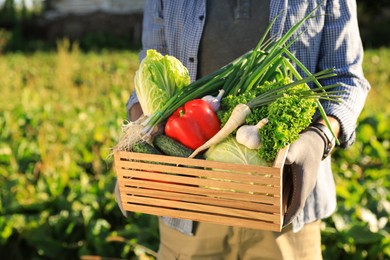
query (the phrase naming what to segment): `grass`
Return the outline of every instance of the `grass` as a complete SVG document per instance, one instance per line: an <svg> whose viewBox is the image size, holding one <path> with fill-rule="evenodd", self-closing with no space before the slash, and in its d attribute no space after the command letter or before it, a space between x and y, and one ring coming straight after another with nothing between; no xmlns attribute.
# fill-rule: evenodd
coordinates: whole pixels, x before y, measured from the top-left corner
<svg viewBox="0 0 390 260"><path fill-rule="evenodd" d="M365 57L363 67L364 72L367 79L370 83L372 87L368 97L364 111L364 113L374 114L380 112L390 114L390 92L388 91L390 88L390 49L386 48L379 48L381 49L367 50L365 53Z"/></svg>

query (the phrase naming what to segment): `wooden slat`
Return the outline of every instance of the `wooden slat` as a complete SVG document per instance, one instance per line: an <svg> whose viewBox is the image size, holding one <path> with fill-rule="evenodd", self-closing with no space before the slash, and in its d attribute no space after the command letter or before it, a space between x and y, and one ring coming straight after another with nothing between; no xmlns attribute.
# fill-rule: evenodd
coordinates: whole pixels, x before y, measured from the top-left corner
<svg viewBox="0 0 390 260"><path fill-rule="evenodd" d="M119 151L114 154L116 164L120 164L120 161L125 160L137 160L154 162L178 165L206 168L211 168L230 170L236 172L251 172L266 173L271 167L252 165L246 165L240 164L219 162L206 160L196 159L192 159L162 155L147 154L124 152ZM285 152L283 148L278 154L276 161L282 161L285 159L278 159L285 157ZM279 167L273 167L276 168L281 168Z"/></svg>
<svg viewBox="0 0 390 260"><path fill-rule="evenodd" d="M290 146L287 146L279 151L277 155L273 164L273 167L278 168L282 168L285 162L289 147Z"/></svg>
<svg viewBox="0 0 390 260"><path fill-rule="evenodd" d="M162 199L133 196L130 203L135 204L148 205L169 208L178 208L181 210L200 212L237 217L262 220L276 223L280 219L274 214L259 212L255 212L247 210L220 207L188 202L185 202L173 200L166 200ZM121 196L121 200L126 198Z"/></svg>
<svg viewBox="0 0 390 260"><path fill-rule="evenodd" d="M270 213L279 213L279 205L273 205L253 202L232 200L221 198L209 197L202 194L179 194L175 192L156 190L145 189L130 187L126 187L126 193L121 194L123 203L132 203L132 197L135 195L154 198L159 198L176 201L177 200L188 202L201 203L208 205L221 206L221 207L241 209Z"/></svg>
<svg viewBox="0 0 390 260"><path fill-rule="evenodd" d="M192 220L197 221L201 221L214 223L218 223L224 225L238 226L257 229L263 230L276 231L280 231L281 229L280 224L272 223L258 220L254 220L239 218L227 217L223 216L204 213L197 213L171 209L169 209L158 207L154 207L139 205L127 204L123 206L126 211L140 212L160 216L164 216L173 217Z"/></svg>
<svg viewBox="0 0 390 260"><path fill-rule="evenodd" d="M191 194L200 194L211 197L230 199L234 200L243 201L250 201L257 202L274 205L280 205L280 196L273 195L269 195L257 193L252 194L248 193L235 192L227 190L209 189L211 188L183 185L179 185L172 183L151 182L144 180L127 179L127 180L118 181L122 188L121 192L126 192L126 187L136 187L149 189L160 190L171 192Z"/></svg>
<svg viewBox="0 0 390 260"><path fill-rule="evenodd" d="M123 175L128 174L132 177L138 179L152 180L162 182L169 182L200 186L222 189L230 190L234 190L244 192L259 192L273 194L279 194L280 188L281 187L277 187L269 185L257 185L241 183L223 181L215 179L208 179L179 176L168 174L159 173L151 172L145 172L130 170L125 170L121 169L117 171L119 172L124 171L124 173L119 173Z"/></svg>
<svg viewBox="0 0 390 260"><path fill-rule="evenodd" d="M226 170L222 171L215 169L211 170L205 169L195 169L186 167L182 167L162 165L158 165L150 163L141 162L133 161L121 161L118 167L126 170L129 169L135 169L154 172L158 172L174 174L197 177L212 178L222 179L239 182L249 182L263 184L267 184L280 185L280 175L279 177L280 170L276 168L271 168L265 173L260 174L258 173L251 173L235 172L231 171L227 172Z"/></svg>

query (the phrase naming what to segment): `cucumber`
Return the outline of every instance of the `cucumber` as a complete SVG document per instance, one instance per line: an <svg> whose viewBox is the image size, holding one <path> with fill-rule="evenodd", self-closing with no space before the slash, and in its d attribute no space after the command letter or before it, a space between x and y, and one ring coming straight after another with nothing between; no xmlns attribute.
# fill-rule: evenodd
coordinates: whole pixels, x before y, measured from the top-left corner
<svg viewBox="0 0 390 260"><path fill-rule="evenodd" d="M150 144L145 141L139 141L132 145L132 151L138 153L156 154L162 154L160 151Z"/></svg>
<svg viewBox="0 0 390 260"><path fill-rule="evenodd" d="M157 148L164 154L171 156L184 157L188 157L192 154L193 150L185 146L179 142L168 136L164 134L159 134L153 138L153 145ZM204 159L203 155L200 155L195 158L201 159Z"/></svg>

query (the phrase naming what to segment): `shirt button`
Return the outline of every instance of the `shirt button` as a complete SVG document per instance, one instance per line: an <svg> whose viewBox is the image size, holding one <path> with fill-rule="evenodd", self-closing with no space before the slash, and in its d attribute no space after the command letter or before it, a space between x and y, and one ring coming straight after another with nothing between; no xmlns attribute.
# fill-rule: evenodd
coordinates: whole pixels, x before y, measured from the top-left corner
<svg viewBox="0 0 390 260"><path fill-rule="evenodd" d="M200 15L202 16L199 16L199 20L201 20L201 22L204 18L204 15Z"/></svg>
<svg viewBox="0 0 390 260"><path fill-rule="evenodd" d="M194 57L190 57L189 60L189 62L194 62Z"/></svg>

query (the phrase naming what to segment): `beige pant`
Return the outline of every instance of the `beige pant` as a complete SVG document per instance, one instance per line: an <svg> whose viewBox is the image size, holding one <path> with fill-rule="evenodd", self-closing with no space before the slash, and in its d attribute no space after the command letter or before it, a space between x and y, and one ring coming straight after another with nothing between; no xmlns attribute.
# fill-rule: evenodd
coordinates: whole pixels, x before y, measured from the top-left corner
<svg viewBox="0 0 390 260"><path fill-rule="evenodd" d="M157 259L162 260L180 259L185 260L189 259L204 260L237 260L284 259L315 260L322 259L321 246L320 221L305 225L303 229L296 233L292 232L291 227L287 227L280 233L219 225L201 222L197 226L195 236L187 236L179 232L168 227L160 219L160 246Z"/></svg>

